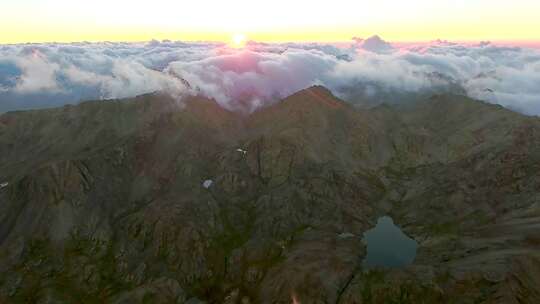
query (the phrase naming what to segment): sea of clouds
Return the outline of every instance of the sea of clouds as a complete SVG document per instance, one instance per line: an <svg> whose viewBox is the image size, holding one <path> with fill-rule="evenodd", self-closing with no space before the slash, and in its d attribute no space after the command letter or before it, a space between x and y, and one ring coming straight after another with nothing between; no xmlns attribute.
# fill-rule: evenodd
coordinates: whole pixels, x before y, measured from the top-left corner
<svg viewBox="0 0 540 304"><path fill-rule="evenodd" d="M263 105L274 102L297 91L315 84L324 85L340 97L352 103L370 105L382 102L405 102L435 93L448 92L467 95L501 105L528 115L540 115L540 49L502 46L484 42L476 44L462 44L439 41L414 45L394 45L374 36L367 39L353 38L351 43L338 45L309 43L270 44L250 42L243 49L234 49L220 43L192 43L169 41L154 41L142 43L63 43L0 45L0 111L48 107L92 99L125 98L156 91L166 91L180 100L185 94L201 94L214 99L221 105L232 110L252 111Z"/></svg>

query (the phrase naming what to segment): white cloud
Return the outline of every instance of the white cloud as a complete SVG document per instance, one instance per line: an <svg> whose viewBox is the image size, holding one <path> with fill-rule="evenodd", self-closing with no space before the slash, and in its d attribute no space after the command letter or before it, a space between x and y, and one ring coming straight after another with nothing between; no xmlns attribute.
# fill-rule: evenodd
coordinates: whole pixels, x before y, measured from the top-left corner
<svg viewBox="0 0 540 304"><path fill-rule="evenodd" d="M540 51L533 49L497 46L486 42L474 45L464 45L442 41L416 46L395 46L376 36L366 39L358 39L348 45L286 43L282 44L270 44L250 42L245 50L235 50L218 43L192 43L165 41L152 41L148 43L96 43L8 45L0 47L0 111L31 106L40 107L39 100L59 99L63 102L94 98L122 98L159 90L167 91L178 96L190 92L197 92L216 99L221 105L230 109L249 111L314 84L323 84L335 93L351 102L365 101L378 102L404 102L422 95L443 91L463 93L528 114L540 115ZM183 79L188 82L192 90L187 88ZM35 98L36 94L44 98Z"/></svg>
<svg viewBox="0 0 540 304"><path fill-rule="evenodd" d="M366 39L355 37L352 38L356 43L357 48L376 53L390 53L396 50L390 43L385 41L378 36L374 35Z"/></svg>
<svg viewBox="0 0 540 304"><path fill-rule="evenodd" d="M223 106L230 109L246 108L249 112L262 101L273 101L286 96L320 81L318 77L325 75L335 67L338 60L334 57L315 50L289 49L279 54L247 50L224 55L207 58L199 61L189 62L174 62L169 65L169 70L179 75L204 94L217 100Z"/></svg>
<svg viewBox="0 0 540 304"><path fill-rule="evenodd" d="M58 64L49 62L37 49L33 52L23 57L16 57L14 60L15 64L21 69L22 73L17 79L16 84L13 88L14 92L19 93L29 93L46 91L51 92L57 92L61 90L58 85L56 79L56 73L59 69Z"/></svg>

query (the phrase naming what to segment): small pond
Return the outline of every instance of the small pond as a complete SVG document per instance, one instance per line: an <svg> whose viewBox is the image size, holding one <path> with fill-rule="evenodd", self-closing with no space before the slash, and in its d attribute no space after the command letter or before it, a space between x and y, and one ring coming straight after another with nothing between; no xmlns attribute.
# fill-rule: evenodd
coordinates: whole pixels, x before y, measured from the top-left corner
<svg viewBox="0 0 540 304"><path fill-rule="evenodd" d="M367 269L379 267L394 268L403 267L409 265L414 261L418 244L417 242L402 232L400 228L396 226L391 217L384 216L379 218L375 227L365 232L363 240L367 246L367 255L363 262L363 267Z"/></svg>

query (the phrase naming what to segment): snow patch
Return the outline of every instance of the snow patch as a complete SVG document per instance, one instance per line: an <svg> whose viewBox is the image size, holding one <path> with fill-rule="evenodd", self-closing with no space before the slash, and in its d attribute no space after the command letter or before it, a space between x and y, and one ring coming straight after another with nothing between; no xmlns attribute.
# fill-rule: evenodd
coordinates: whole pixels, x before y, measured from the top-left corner
<svg viewBox="0 0 540 304"><path fill-rule="evenodd" d="M213 183L213 181L209 179L205 180L202 184L204 188L208 189Z"/></svg>
<svg viewBox="0 0 540 304"><path fill-rule="evenodd" d="M245 156L247 153L247 151L240 148L236 149L236 151L244 154Z"/></svg>

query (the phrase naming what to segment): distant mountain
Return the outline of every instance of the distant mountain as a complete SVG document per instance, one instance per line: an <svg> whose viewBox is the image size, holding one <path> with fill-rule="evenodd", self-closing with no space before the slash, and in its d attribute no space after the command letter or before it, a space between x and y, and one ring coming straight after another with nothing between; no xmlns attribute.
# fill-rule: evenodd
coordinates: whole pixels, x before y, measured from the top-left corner
<svg viewBox="0 0 540 304"><path fill-rule="evenodd" d="M335 98L329 90L318 86L305 89L250 115L227 111L208 98L190 97L181 104L167 96L156 93L125 100L93 101L59 108L4 113L0 117L0 195L0 303L233 303L290 303L294 300L304 303L540 303L540 130L540 120L459 95L442 94L404 104L384 104L361 110ZM359 236L373 226L380 215L390 215L407 234L419 242L418 253L413 265L406 268L364 272L361 265L367 251ZM342 238L343 233L359 237Z"/></svg>

